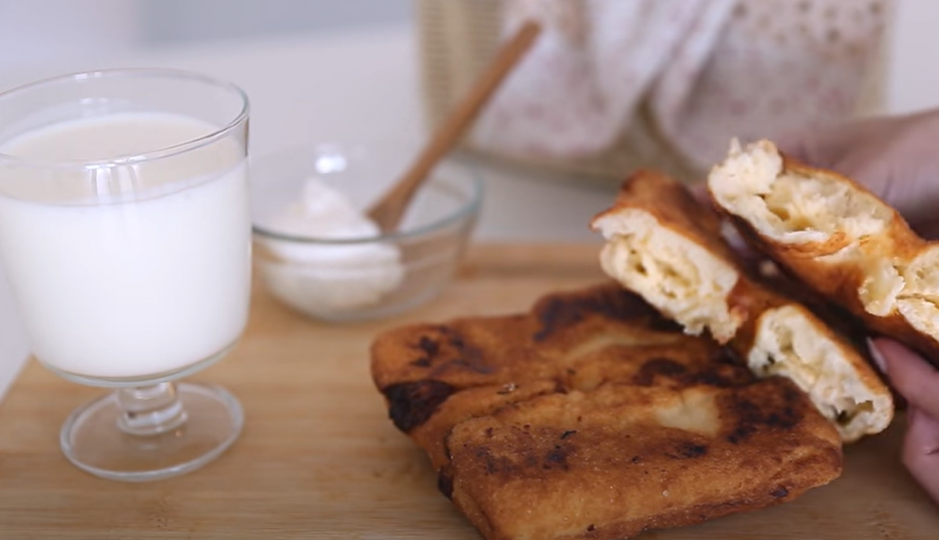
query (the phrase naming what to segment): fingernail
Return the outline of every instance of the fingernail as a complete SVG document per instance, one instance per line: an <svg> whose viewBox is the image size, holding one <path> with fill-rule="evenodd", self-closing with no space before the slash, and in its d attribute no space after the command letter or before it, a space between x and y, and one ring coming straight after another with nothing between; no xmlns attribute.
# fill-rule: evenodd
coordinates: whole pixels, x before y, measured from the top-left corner
<svg viewBox="0 0 939 540"><path fill-rule="evenodd" d="M887 375L887 365L885 359L871 338L866 339L870 354L873 360L881 372L883 374Z"/></svg>

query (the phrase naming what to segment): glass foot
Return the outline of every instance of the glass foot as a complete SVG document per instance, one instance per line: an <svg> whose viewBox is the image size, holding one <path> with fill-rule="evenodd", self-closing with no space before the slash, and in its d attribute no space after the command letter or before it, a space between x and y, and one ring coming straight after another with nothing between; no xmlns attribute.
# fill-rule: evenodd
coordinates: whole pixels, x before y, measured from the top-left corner
<svg viewBox="0 0 939 540"><path fill-rule="evenodd" d="M123 389L89 403L73 412L61 428L60 443L64 454L73 464L90 473L108 479L126 481L146 481L162 479L190 472L208 463L225 451L236 440L242 429L244 416L242 406L232 394L217 386L188 383L162 383L151 387Z"/></svg>

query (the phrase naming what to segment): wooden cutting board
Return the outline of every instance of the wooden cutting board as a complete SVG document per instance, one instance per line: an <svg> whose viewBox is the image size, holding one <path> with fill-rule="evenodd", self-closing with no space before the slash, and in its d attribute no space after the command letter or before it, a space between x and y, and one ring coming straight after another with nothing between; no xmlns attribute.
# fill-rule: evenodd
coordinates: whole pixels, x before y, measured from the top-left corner
<svg viewBox="0 0 939 540"><path fill-rule="evenodd" d="M419 320L438 321L460 314L499 314L527 309L538 296L552 291L574 288L604 279L596 264L597 246L512 246L481 246L472 251L457 281L430 305L391 321L340 325L314 322L285 309L256 287L249 329L231 356L193 378L222 384L241 398L247 416L244 432L234 447L212 464L186 476L152 483L128 484L98 479L75 468L59 453L58 428L71 410L101 391L66 382L33 362L27 366L0 407L0 538L158 538L217 539L329 538L458 540L480 538L436 489L436 479L423 454L387 420L385 407L369 376L367 351L372 336L384 328ZM889 432L848 448L844 477L789 504L688 528L646 533L642 540L824 539L829 540L934 540L939 537L939 513L907 475L898 460L902 417Z"/></svg>

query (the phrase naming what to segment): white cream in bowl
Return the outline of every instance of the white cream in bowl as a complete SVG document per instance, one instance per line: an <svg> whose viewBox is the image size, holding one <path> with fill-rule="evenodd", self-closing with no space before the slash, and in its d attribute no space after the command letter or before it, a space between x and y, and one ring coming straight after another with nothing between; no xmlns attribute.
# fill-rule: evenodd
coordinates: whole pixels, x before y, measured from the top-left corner
<svg viewBox="0 0 939 540"><path fill-rule="evenodd" d="M279 261L265 268L268 285L276 295L305 311L333 310L338 311L352 310L376 304L400 285L404 276L400 250L393 243L377 241L345 244L311 243L271 239L264 244ZM320 240L343 240L373 238L380 236L380 228L359 211L344 194L312 176L305 180L301 195L272 217L269 223L270 229L287 236Z"/></svg>

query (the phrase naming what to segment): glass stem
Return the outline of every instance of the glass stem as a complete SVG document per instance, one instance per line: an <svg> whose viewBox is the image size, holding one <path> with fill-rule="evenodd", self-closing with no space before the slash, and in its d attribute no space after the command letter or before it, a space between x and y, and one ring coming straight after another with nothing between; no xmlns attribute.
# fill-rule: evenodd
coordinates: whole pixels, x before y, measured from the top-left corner
<svg viewBox="0 0 939 540"><path fill-rule="evenodd" d="M122 413L118 420L118 427L126 433L139 436L148 436L161 434L179 428L187 419L187 414L177 394L175 384L168 382L142 387L122 388L117 390L116 394Z"/></svg>

